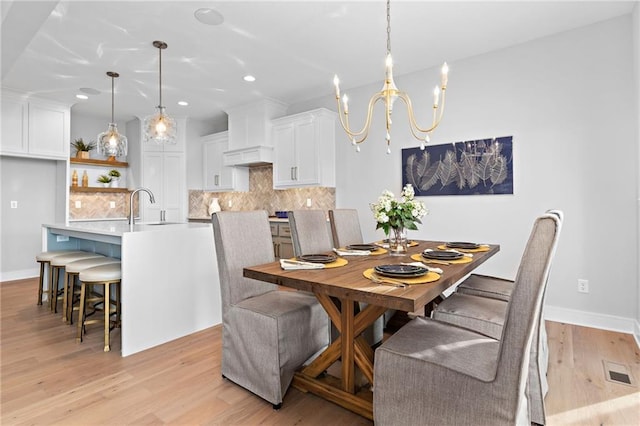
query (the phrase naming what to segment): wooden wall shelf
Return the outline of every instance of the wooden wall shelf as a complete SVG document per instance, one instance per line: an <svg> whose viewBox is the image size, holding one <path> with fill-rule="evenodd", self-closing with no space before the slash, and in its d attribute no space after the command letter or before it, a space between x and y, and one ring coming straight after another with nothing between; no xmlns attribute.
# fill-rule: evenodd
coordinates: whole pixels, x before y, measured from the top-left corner
<svg viewBox="0 0 640 426"><path fill-rule="evenodd" d="M128 162L112 161L93 159L84 159L72 157L70 159L70 163L75 164L82 164L99 166L112 167L128 167Z"/></svg>
<svg viewBox="0 0 640 426"><path fill-rule="evenodd" d="M99 192L112 193L125 193L129 192L129 188L122 188L100 187L79 187L81 186L76 187L70 186L70 192L74 192L78 193L82 192L85 193L95 193Z"/></svg>

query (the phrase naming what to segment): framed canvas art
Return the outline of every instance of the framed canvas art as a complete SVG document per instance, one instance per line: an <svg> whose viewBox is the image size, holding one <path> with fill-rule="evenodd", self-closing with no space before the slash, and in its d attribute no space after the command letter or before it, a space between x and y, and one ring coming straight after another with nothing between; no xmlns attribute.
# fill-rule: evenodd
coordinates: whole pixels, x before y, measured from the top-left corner
<svg viewBox="0 0 640 426"><path fill-rule="evenodd" d="M417 148L402 149L402 163L403 177L402 185L413 184L416 196L445 195L468 195L513 194L513 153L512 136L475 140L438 145L426 146L424 150Z"/></svg>

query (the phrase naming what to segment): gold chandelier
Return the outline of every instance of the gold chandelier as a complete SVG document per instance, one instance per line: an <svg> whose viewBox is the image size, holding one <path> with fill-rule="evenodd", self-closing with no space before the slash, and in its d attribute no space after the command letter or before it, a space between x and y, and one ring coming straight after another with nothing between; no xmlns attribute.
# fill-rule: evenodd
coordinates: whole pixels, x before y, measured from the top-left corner
<svg viewBox="0 0 640 426"><path fill-rule="evenodd" d="M427 128L422 128L417 125L411 101L408 95L397 88L393 79L393 65L391 49L390 0L387 0L387 47L385 80L382 90L374 94L369 100L367 117L363 128L359 131L352 131L349 123L348 96L344 94L341 101L338 75L334 75L335 95L341 124L358 153L360 149L359 144L363 142L368 136L371 124L371 120L374 104L381 99L385 105L387 154L391 153L390 147L393 104L399 98L407 105L411 134L422 143L419 148L423 149L430 139L430 133L437 128L441 121L444 109L446 88L448 79L448 67L445 61L442 67L440 87L436 86L433 92L434 97L433 106L433 117L431 126Z"/></svg>

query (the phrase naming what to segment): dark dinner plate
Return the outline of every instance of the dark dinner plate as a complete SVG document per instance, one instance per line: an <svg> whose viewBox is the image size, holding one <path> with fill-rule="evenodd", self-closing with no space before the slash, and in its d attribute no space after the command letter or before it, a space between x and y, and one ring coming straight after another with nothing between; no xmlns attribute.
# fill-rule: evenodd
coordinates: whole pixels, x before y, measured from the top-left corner
<svg viewBox="0 0 640 426"><path fill-rule="evenodd" d="M480 245L476 243L466 242L446 242L446 247L457 249L462 249L471 250L476 249L480 247Z"/></svg>
<svg viewBox="0 0 640 426"><path fill-rule="evenodd" d="M379 265L374 267L374 271L379 274L384 276L405 278L410 277L418 277L424 275L428 272L428 269L426 268L414 265L392 264L388 264L386 265Z"/></svg>
<svg viewBox="0 0 640 426"><path fill-rule="evenodd" d="M422 254L423 257L427 259L442 260L456 260L462 258L464 255L461 253L449 251L437 250L433 250L429 251L424 251Z"/></svg>
<svg viewBox="0 0 640 426"><path fill-rule="evenodd" d="M332 254L307 254L296 257L298 260L306 262L317 263L321 263L323 264L330 263L336 260L336 256Z"/></svg>
<svg viewBox="0 0 640 426"><path fill-rule="evenodd" d="M378 249L378 246L377 246L373 244L352 244L345 247L348 248L346 249L353 250L374 251Z"/></svg>

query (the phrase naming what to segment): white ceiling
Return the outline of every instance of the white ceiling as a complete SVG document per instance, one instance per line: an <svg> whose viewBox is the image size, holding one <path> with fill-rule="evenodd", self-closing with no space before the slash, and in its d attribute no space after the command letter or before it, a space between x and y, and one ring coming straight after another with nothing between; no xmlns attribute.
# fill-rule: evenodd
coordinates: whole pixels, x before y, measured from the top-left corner
<svg viewBox="0 0 640 426"><path fill-rule="evenodd" d="M385 1L184 1L58 1L2 0L2 86L73 105L75 113L109 118L111 107L111 81L105 72L114 70L121 75L115 82L116 122L151 114L158 103L158 50L151 45L154 40L164 40L169 46L162 54L163 80L163 102L169 114L203 119L217 117L230 107L266 97L292 103L332 94L333 73L340 75L342 90L382 80L386 40L386 10ZM418 1L394 0L391 5L392 45L396 76L438 65L446 60L451 64L449 86L455 86L455 61L464 58L630 13L637 2L609 1ZM194 10L211 6L224 16L224 22L217 26L207 26L195 20ZM102 93L81 102L74 97L83 88L94 88ZM257 82L247 84L242 78L247 73L255 75ZM187 108L176 105L179 100L189 101Z"/></svg>

